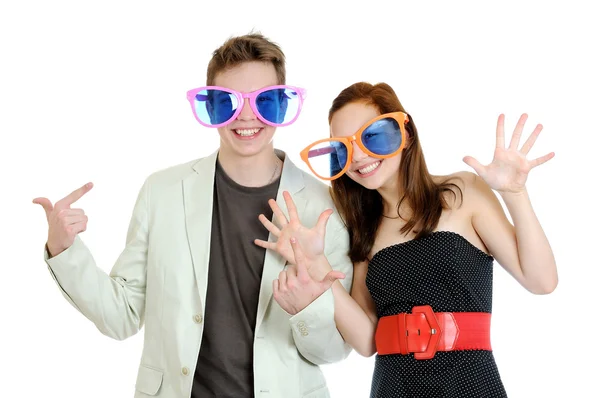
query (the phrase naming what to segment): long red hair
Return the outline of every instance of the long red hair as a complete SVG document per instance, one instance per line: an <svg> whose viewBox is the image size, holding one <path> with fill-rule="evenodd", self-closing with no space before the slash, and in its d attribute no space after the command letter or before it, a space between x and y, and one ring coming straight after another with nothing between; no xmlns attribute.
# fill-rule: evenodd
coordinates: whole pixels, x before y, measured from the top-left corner
<svg viewBox="0 0 600 398"><path fill-rule="evenodd" d="M412 231L416 233L416 239L429 234L436 228L443 210L450 207L445 195L450 192L456 200L457 192L462 196L461 188L448 180L436 183L428 171L414 121L409 114L409 121L406 126L408 137L402 156L399 168L399 192L400 198L396 208L399 218L401 206L409 209L409 217L403 218L406 222L399 231L405 235ZM338 210L347 227L350 238L350 257L353 262L367 261L373 246L379 225L383 217L383 199L377 191L366 188L344 175L332 182L331 195ZM390 86L384 83L372 84L360 82L347 87L335 98L329 111L329 124L336 112L349 103L362 103L373 106L382 114L400 111L406 113L395 92Z"/></svg>

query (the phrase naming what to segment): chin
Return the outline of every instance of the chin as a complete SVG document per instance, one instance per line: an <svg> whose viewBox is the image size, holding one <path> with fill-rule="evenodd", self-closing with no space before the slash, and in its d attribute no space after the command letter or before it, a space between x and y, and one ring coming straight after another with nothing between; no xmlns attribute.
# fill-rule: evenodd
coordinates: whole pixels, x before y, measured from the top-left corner
<svg viewBox="0 0 600 398"><path fill-rule="evenodd" d="M263 145L241 147L237 146L230 146L231 151L241 157L251 157L266 151L272 151L272 146L268 144Z"/></svg>
<svg viewBox="0 0 600 398"><path fill-rule="evenodd" d="M266 150L272 150L272 145L274 130L266 128L260 132L261 133L254 138L250 139L246 138L240 139L234 131L228 129L225 131L220 131L221 141L221 147L227 147L228 150L238 155L238 156L247 157L253 156L263 152Z"/></svg>
<svg viewBox="0 0 600 398"><path fill-rule="evenodd" d="M382 183L379 178L376 178L375 176L364 178L357 176L353 175L349 175L350 178L357 183L367 189L371 190L375 190L379 189L382 185Z"/></svg>
<svg viewBox="0 0 600 398"><path fill-rule="evenodd" d="M373 190L377 190L381 188L383 184L382 185L381 181L369 181L363 184L363 185L366 189Z"/></svg>

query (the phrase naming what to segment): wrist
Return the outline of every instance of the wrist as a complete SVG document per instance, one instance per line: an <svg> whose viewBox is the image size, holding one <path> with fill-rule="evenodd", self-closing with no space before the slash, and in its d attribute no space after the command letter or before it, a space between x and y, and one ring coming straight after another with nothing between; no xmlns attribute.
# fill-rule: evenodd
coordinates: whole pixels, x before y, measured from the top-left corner
<svg viewBox="0 0 600 398"><path fill-rule="evenodd" d="M314 279L318 280L322 280L332 269L325 255L321 254L310 260L307 268L308 268L309 272Z"/></svg>
<svg viewBox="0 0 600 398"><path fill-rule="evenodd" d="M526 198L527 196L527 192L526 187L523 187L523 188L517 191L499 191L500 196L506 201L507 200L518 200L521 198Z"/></svg>
<svg viewBox="0 0 600 398"><path fill-rule="evenodd" d="M51 258L54 257L61 253L65 249L60 249L52 246L47 243L46 243L45 247L50 259Z"/></svg>

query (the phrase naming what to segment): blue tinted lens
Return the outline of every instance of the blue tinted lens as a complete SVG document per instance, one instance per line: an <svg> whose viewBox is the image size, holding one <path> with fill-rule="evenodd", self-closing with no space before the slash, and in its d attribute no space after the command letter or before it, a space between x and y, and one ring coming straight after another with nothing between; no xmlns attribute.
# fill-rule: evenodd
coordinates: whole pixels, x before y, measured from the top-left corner
<svg viewBox="0 0 600 398"><path fill-rule="evenodd" d="M204 123L212 125L217 125L226 122L232 118L239 105L237 97L233 94L222 90L208 89L197 93L194 100L194 107L197 117Z"/></svg>
<svg viewBox="0 0 600 398"><path fill-rule="evenodd" d="M256 107L261 116L268 121L275 124L286 124L292 121L298 114L300 107L300 94L292 89L286 88L278 88L265 91L258 95L256 99Z"/></svg>
<svg viewBox="0 0 600 398"><path fill-rule="evenodd" d="M348 157L347 148L343 143L336 141L326 141L315 145L308 150L308 161L312 170L317 176L325 178L330 178L339 174L345 168Z"/></svg>
<svg viewBox="0 0 600 398"><path fill-rule="evenodd" d="M339 173L346 165L348 157L347 150L346 146L342 143L338 141L332 141L332 147L335 148L335 152L332 155L331 167L332 171L332 175Z"/></svg>
<svg viewBox="0 0 600 398"><path fill-rule="evenodd" d="M402 136L399 124L394 118L384 118L373 123L362 132L361 138L362 142L367 149L377 155L388 155L399 149L402 143Z"/></svg>

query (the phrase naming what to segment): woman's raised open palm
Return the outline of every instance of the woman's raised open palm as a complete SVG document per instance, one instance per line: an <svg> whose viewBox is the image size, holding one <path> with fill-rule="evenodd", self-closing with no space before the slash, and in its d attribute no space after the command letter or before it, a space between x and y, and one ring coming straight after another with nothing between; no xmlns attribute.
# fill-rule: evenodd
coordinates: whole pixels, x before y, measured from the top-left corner
<svg viewBox="0 0 600 398"><path fill-rule="evenodd" d="M281 227L278 227L261 214L259 219L266 229L278 238L276 242L270 242L258 239L255 240L255 244L264 248L276 251L286 259L289 264L296 264L294 253L290 243L290 238L295 237L298 241L303 250L307 265L310 269L310 264L316 259L324 253L324 245L327 221L333 212L331 209L326 210L320 215L316 225L311 228L305 227L300 221L297 209L290 195L286 190L283 194L289 216L289 221L274 199L269 201L269 203L277 222Z"/></svg>
<svg viewBox="0 0 600 398"><path fill-rule="evenodd" d="M521 135L527 118L527 114L523 114L520 118L515 128L508 148L505 147L504 120L505 116L501 114L498 119L496 133L496 146L493 159L491 163L485 166L471 156L467 156L462 160L475 170L480 177L493 189L501 193L518 193L524 190L529 171L554 157L554 151L543 156L531 160L527 159L527 155L533 146L542 129L542 125L538 124L527 140L519 150L518 147Z"/></svg>

